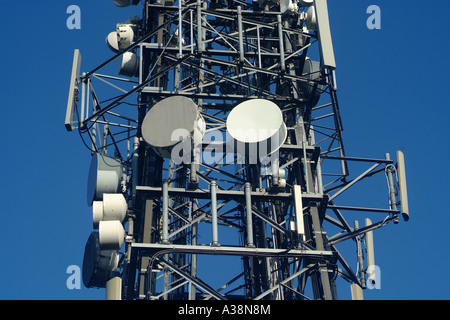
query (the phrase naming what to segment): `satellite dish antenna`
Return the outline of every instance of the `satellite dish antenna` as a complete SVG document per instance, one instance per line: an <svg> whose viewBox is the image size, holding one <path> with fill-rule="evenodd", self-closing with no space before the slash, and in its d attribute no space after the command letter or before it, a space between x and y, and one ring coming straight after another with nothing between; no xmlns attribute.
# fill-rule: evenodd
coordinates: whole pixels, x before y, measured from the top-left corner
<svg viewBox="0 0 450 320"><path fill-rule="evenodd" d="M133 77L137 75L139 71L139 59L136 53L132 52L124 52L126 53L122 54L119 60L118 69L118 74L121 75L129 77Z"/></svg>
<svg viewBox="0 0 450 320"><path fill-rule="evenodd" d="M119 51L119 45L117 32L111 32L107 37L105 41L109 49L115 53L118 53Z"/></svg>
<svg viewBox="0 0 450 320"><path fill-rule="evenodd" d="M198 133L203 137L206 127L204 120L201 116L197 105L189 98L181 96L173 96L162 100L155 104L148 112L144 119L142 126L142 134L143 138L149 145L153 147L160 156L166 158L171 158L171 153L173 148L182 141L193 136Z"/></svg>
<svg viewBox="0 0 450 320"><path fill-rule="evenodd" d="M94 229L98 229L100 221L108 221L117 220L123 222L126 216L128 208L128 205L123 194L106 194L106 192L103 196L103 201L93 201L93 219Z"/></svg>
<svg viewBox="0 0 450 320"><path fill-rule="evenodd" d="M119 47L120 49L124 49L130 46L134 41L134 36L135 34L133 29L133 25L129 24L118 24L117 27L117 34Z"/></svg>
<svg viewBox="0 0 450 320"><path fill-rule="evenodd" d="M113 272L117 269L119 258L117 251L111 250L100 250L99 233L94 231L90 235L86 244L85 248L82 271L82 276L85 287L89 288L93 287L104 288L107 282L111 277Z"/></svg>
<svg viewBox="0 0 450 320"><path fill-rule="evenodd" d="M287 136L287 129L283 119L282 112L276 104L268 100L262 99L251 99L238 104L230 113L226 121L227 131L230 136L234 139L233 143L236 152L244 156L253 160L259 157L263 157L272 153L279 149L284 142Z"/></svg>
<svg viewBox="0 0 450 320"><path fill-rule="evenodd" d="M116 53L120 52L120 50L123 50L130 46L134 41L135 35L135 31L136 25L129 23L123 24L117 24L116 31L110 32L106 38L106 43L109 49Z"/></svg>
<svg viewBox="0 0 450 320"><path fill-rule="evenodd" d="M88 176L87 197L88 206L91 206L94 201L98 201L103 199L103 194L108 193L119 193L121 182L124 169L120 161L117 159L106 156L96 152L92 157Z"/></svg>
<svg viewBox="0 0 450 320"><path fill-rule="evenodd" d="M99 238L100 248L103 250L119 250L123 245L126 233L121 222L117 220L112 221L99 221Z"/></svg>

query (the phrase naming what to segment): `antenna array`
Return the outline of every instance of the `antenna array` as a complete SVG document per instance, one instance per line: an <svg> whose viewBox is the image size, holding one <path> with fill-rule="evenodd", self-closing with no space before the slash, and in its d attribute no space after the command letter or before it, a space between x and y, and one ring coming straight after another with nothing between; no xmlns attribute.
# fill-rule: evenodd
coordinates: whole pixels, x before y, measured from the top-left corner
<svg viewBox="0 0 450 320"><path fill-rule="evenodd" d="M373 269L366 261L363 248L366 243L369 262L373 260L373 231L391 222L398 223L400 214L409 219L403 153L398 153L398 166L388 155L383 159L347 157L342 136L343 128L336 91L335 62L326 0L304 1L202 1L162 1L144 1L142 18L134 17L118 26L105 40L115 55L90 72L80 74L81 53L76 49L65 124L68 131L78 130L92 157L88 187L88 204L93 210L93 231L86 246L83 276L85 287L107 287L107 297L126 299L337 299L336 277L341 277L351 283L354 298L361 298L367 279L374 281ZM338 204L348 190L364 180L384 174L387 178L389 203L387 208L372 208ZM356 243L358 272L354 272L337 247L348 239ZM358 222L352 227L345 217L352 211L383 217L373 223L369 218L361 229ZM352 178L348 168L355 163L366 165L367 169ZM115 1L116 6L138 5L138 1ZM119 66L116 74L106 75L112 64ZM217 257L223 264L212 265ZM400 188L395 173L399 170Z"/></svg>

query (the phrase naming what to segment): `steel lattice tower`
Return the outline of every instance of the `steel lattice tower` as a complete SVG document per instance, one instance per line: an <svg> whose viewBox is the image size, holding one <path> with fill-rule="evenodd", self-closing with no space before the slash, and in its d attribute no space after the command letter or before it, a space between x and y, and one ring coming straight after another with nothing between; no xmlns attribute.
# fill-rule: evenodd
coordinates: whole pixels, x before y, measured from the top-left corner
<svg viewBox="0 0 450 320"><path fill-rule="evenodd" d="M66 124L68 131L77 129L95 159L94 169L99 169L99 159L111 159L120 167L118 185L114 193L123 195L127 203L126 217L121 221L126 231L123 246L113 250L119 259L117 267L97 267L101 274L84 274L86 286L118 288L122 299L337 299L336 277L341 277L353 284L353 289L366 288L366 277L372 277L370 252L366 263L363 248L373 231L392 221L397 223L401 212L408 219L407 202L403 200L401 210L396 174L398 168L399 182L403 181L403 158L400 152L399 166L387 155L385 159L375 159L348 157L344 149L341 118L335 83L335 67L326 0L306 1L241 1L203 0L181 1L143 1L143 15L128 22L134 32L133 41L126 43L118 30L119 48L113 57L88 73L79 74L81 55L76 51ZM162 156L143 139L142 128L145 117L156 103L174 96L183 96L195 102L206 125L206 133L197 150L215 161L195 160L178 163ZM262 160L254 161L226 151L226 121L231 109L249 99L263 99L273 102L280 108L288 134L269 165ZM338 205L339 196L363 179L387 173L389 202L387 209ZM347 210L388 214L386 218L374 223L368 220L366 226L350 225L344 216ZM123 65L124 57L131 52L136 59L136 72L122 76L102 74L114 63ZM347 239L356 242L358 272L354 272L336 247ZM355 177L350 176L349 165L355 162L368 165L368 169ZM227 280L219 276L230 267L241 270ZM227 264L211 266L209 258L228 257ZM217 277L221 284L205 280L205 270ZM95 247L96 252L103 252L101 236ZM332 235L327 232L327 224L340 231Z"/></svg>

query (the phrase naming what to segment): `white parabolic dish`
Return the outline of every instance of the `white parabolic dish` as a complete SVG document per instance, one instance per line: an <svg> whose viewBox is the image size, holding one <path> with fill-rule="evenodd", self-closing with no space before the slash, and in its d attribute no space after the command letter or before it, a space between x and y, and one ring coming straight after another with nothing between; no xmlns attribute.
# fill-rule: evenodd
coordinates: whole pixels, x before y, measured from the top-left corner
<svg viewBox="0 0 450 320"><path fill-rule="evenodd" d="M119 46L117 32L115 31L110 33L109 33L105 41L109 49L114 52L117 53L119 52Z"/></svg>
<svg viewBox="0 0 450 320"><path fill-rule="evenodd" d="M86 244L83 261L83 267L82 276L84 284L87 288L95 287L104 288L107 282L111 277L112 272L116 271L118 265L119 259L117 251L111 250L100 250L99 236L98 232L93 231L91 234Z"/></svg>
<svg viewBox="0 0 450 320"><path fill-rule="evenodd" d="M246 152L253 150L252 148L257 148L259 156L264 156L272 153L279 149L286 139L287 131L280 108L274 103L268 100L262 99L251 99L237 105L230 113L227 119L227 130L230 136L238 142L245 144L245 148Z"/></svg>
<svg viewBox="0 0 450 320"><path fill-rule="evenodd" d="M99 221L99 241L101 250L120 250L123 244L125 239L126 233L120 221L116 220L111 221Z"/></svg>
<svg viewBox="0 0 450 320"><path fill-rule="evenodd" d="M197 105L189 98L182 96L174 96L164 99L155 104L148 112L144 119L142 126L142 133L143 139L157 151L162 157L171 158L171 151L173 147L188 137L192 137L195 133L199 134L199 137L203 137L206 127L205 122L201 116Z"/></svg>

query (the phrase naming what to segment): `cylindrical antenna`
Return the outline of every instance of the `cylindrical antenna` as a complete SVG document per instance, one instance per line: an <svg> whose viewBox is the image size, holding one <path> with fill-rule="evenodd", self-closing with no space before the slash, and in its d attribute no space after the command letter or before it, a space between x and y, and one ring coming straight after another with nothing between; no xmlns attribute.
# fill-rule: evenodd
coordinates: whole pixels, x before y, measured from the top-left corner
<svg viewBox="0 0 450 320"><path fill-rule="evenodd" d="M407 191L406 178L405 161L403 152L399 151L397 151L398 172L398 176L400 193L400 197L401 209L402 215L405 221L409 221L409 213L408 200Z"/></svg>
<svg viewBox="0 0 450 320"><path fill-rule="evenodd" d="M245 185L245 189L246 209L246 213L247 233L247 246L250 247L254 247L253 238L253 229L252 212L251 191L251 185L248 181Z"/></svg>
<svg viewBox="0 0 450 320"><path fill-rule="evenodd" d="M215 181L212 181L210 186L211 200L211 205L212 225L212 246L219 246L218 235L218 231L217 210L217 198L216 193L217 189L217 185Z"/></svg>

